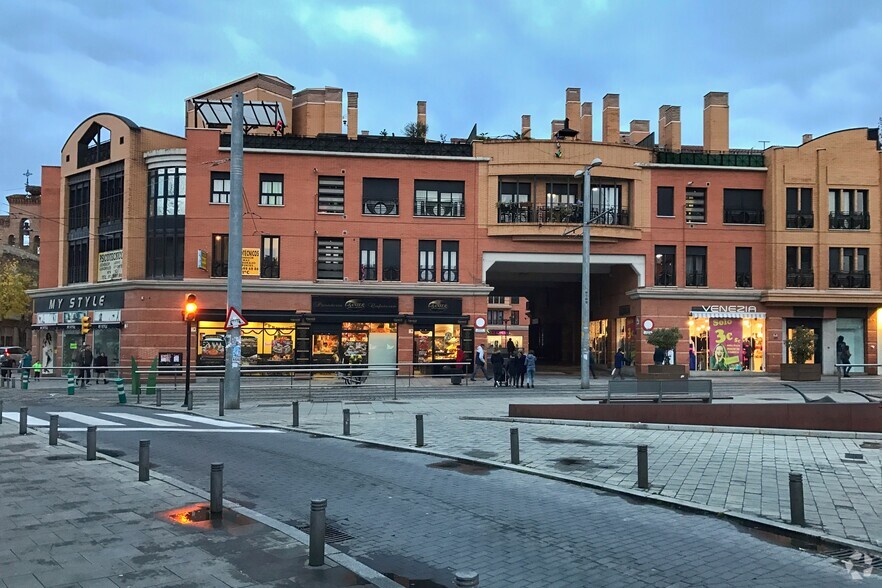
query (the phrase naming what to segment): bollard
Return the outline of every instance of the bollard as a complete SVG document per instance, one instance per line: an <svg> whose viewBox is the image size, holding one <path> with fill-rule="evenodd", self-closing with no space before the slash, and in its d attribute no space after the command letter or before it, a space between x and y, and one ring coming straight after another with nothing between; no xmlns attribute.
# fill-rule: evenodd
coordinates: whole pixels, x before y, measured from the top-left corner
<svg viewBox="0 0 882 588"><path fill-rule="evenodd" d="M194 394L193 390L190 390L188 395L187 402L187 410L191 412L193 408Z"/></svg>
<svg viewBox="0 0 882 588"><path fill-rule="evenodd" d="M325 540L326 524L326 515L327 499L313 499L311 502L310 521L309 544L309 566L316 567L324 565Z"/></svg>
<svg viewBox="0 0 882 588"><path fill-rule="evenodd" d="M139 443L139 481L144 482L149 481L149 458L150 440L141 439Z"/></svg>
<svg viewBox="0 0 882 588"><path fill-rule="evenodd" d="M224 463L211 463L210 491L210 518L222 518L223 500L223 475Z"/></svg>
<svg viewBox="0 0 882 588"><path fill-rule="evenodd" d="M118 395L118 400L119 404L126 404L127 400L125 390L124 381L120 376L116 380L116 384ZM138 395L139 400L141 395Z"/></svg>
<svg viewBox="0 0 882 588"><path fill-rule="evenodd" d="M511 460L511 463L517 465L520 463L519 446L519 432L518 428L511 428L510 431Z"/></svg>
<svg viewBox="0 0 882 588"><path fill-rule="evenodd" d="M479 585L479 577L478 572L470 571L455 572L455 585L457 588L474 587Z"/></svg>
<svg viewBox="0 0 882 588"><path fill-rule="evenodd" d="M29 368L24 370L23 370L22 374L21 389L24 391L28 390L29 382Z"/></svg>
<svg viewBox="0 0 882 588"><path fill-rule="evenodd" d="M76 386L75 385L75 377L70 371L67 376L67 383L68 395L74 395Z"/></svg>
<svg viewBox="0 0 882 588"><path fill-rule="evenodd" d="M50 417L49 440L49 446L57 446L58 432L59 416L53 413Z"/></svg>
<svg viewBox="0 0 882 588"><path fill-rule="evenodd" d="M0 399L0 424L2 424L3 420L3 401L4 400Z"/></svg>
<svg viewBox="0 0 882 588"><path fill-rule="evenodd" d="M97 426L87 426L87 460L96 460L97 440Z"/></svg>
<svg viewBox="0 0 882 588"><path fill-rule="evenodd" d="M292 401L292 427L296 428L300 426L299 423L299 401Z"/></svg>
<svg viewBox="0 0 882 588"><path fill-rule="evenodd" d="M350 436L350 409L343 409L343 436Z"/></svg>
<svg viewBox="0 0 882 588"><path fill-rule="evenodd" d="M637 463L638 467L638 487L642 489L648 489L650 488L648 473L648 446L644 445L638 445Z"/></svg>
<svg viewBox="0 0 882 588"><path fill-rule="evenodd" d="M416 447L424 447L424 415L416 415Z"/></svg>
<svg viewBox="0 0 882 588"><path fill-rule="evenodd" d="M19 426L19 435L26 435L27 433L28 407L20 407Z"/></svg>
<svg viewBox="0 0 882 588"><path fill-rule="evenodd" d="M218 410L219 416L224 416L224 378L219 378L219 401Z"/></svg>
<svg viewBox="0 0 882 588"><path fill-rule="evenodd" d="M156 390L155 397L155 405L157 406L161 406L161 389L157 388Z"/></svg>
<svg viewBox="0 0 882 588"><path fill-rule="evenodd" d="M789 475L790 509L791 513L791 523L795 525L805 526L804 502L803 489L802 474L791 472Z"/></svg>

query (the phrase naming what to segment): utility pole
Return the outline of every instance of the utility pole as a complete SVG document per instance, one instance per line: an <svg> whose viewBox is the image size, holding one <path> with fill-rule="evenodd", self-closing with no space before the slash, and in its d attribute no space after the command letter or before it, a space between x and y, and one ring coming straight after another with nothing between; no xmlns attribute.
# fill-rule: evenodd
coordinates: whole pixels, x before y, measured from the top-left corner
<svg viewBox="0 0 882 588"><path fill-rule="evenodd" d="M228 259L228 276L227 309L234 308L242 314L242 233L243 211L243 189L244 98L242 92L235 92L232 97L230 172ZM237 326L227 331L225 347L224 407L228 409L240 409L241 328Z"/></svg>
<svg viewBox="0 0 882 588"><path fill-rule="evenodd" d="M586 165L583 170L576 171L575 177L583 176L582 261L582 287L580 365L580 389L589 389L590 383L590 233L591 211L590 207L591 201L591 181L590 177L592 168L599 166L603 163L599 158L595 158L590 165Z"/></svg>

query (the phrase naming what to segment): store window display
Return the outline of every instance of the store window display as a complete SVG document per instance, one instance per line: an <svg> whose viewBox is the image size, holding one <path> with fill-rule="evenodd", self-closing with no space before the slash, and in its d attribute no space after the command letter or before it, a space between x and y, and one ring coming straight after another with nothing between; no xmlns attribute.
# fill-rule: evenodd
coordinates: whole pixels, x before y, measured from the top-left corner
<svg viewBox="0 0 882 588"><path fill-rule="evenodd" d="M764 358L764 342L765 318L691 317L688 322L690 335L690 369L702 371L765 371Z"/></svg>

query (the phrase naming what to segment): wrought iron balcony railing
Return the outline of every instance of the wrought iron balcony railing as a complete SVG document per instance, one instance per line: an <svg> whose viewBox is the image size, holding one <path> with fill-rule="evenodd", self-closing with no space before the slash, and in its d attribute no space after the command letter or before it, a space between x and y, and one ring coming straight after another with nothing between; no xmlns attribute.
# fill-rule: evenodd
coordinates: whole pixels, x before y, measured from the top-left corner
<svg viewBox="0 0 882 588"><path fill-rule="evenodd" d="M686 286L707 286L707 274L699 272L687 272L686 277Z"/></svg>
<svg viewBox="0 0 882 588"><path fill-rule="evenodd" d="M736 273L736 287L743 288L752 288L752 277L751 273Z"/></svg>
<svg viewBox="0 0 882 588"><path fill-rule="evenodd" d="M532 203L498 203L498 223L502 224L523 223L542 223L581 224L583 220L583 206L578 204L539 205ZM589 216L593 225L630 226L630 211L625 208L612 208L605 210L598 207L592 207L589 211Z"/></svg>
<svg viewBox="0 0 882 588"><path fill-rule="evenodd" d="M368 215L398 215L398 202L394 201L366 199L363 202L363 214Z"/></svg>
<svg viewBox="0 0 882 588"><path fill-rule="evenodd" d="M764 209L725 209L723 222L733 224L764 224Z"/></svg>
<svg viewBox="0 0 882 588"><path fill-rule="evenodd" d="M870 276L869 272L830 272L830 288L870 288Z"/></svg>
<svg viewBox="0 0 882 588"><path fill-rule="evenodd" d="M786 287L805 287L809 288L814 287L814 275L812 271L788 271L786 275Z"/></svg>
<svg viewBox="0 0 882 588"><path fill-rule="evenodd" d="M829 215L829 229L859 230L869 230L870 226L870 221L869 214L865 212L844 213L840 212L831 212Z"/></svg>
<svg viewBox="0 0 882 588"><path fill-rule="evenodd" d="M786 228L795 228L802 229L813 228L814 224L814 216L812 212L799 212L795 213L787 213L786 218Z"/></svg>

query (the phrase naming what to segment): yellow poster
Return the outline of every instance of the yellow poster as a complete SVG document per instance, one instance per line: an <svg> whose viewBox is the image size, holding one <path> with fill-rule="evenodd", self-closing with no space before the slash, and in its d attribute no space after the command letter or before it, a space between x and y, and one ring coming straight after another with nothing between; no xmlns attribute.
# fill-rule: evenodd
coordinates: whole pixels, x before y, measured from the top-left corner
<svg viewBox="0 0 882 588"><path fill-rule="evenodd" d="M260 276L260 248L243 248L242 253L242 276Z"/></svg>

